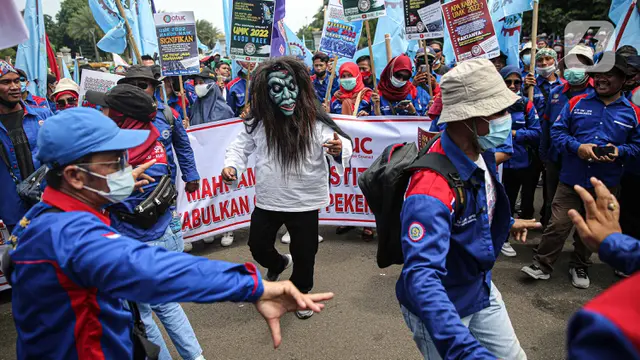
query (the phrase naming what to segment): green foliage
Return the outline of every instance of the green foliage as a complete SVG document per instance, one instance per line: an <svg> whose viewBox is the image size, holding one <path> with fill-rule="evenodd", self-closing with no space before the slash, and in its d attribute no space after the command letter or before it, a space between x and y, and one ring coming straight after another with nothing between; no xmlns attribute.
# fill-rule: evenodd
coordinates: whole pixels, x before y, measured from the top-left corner
<svg viewBox="0 0 640 360"><path fill-rule="evenodd" d="M213 48L215 44L218 39L224 38L224 35L220 29L212 25L212 23L206 20L196 20L196 27L197 35L201 42L208 47Z"/></svg>
<svg viewBox="0 0 640 360"><path fill-rule="evenodd" d="M16 47L10 48L8 48L0 50L0 60L4 60L8 57L10 57L12 59L12 63L15 63L16 56L17 50L17 45Z"/></svg>
<svg viewBox="0 0 640 360"><path fill-rule="evenodd" d="M564 34L564 29L569 22L579 20L602 20L611 21L608 18L608 11L612 0L544 0L540 1L539 10L538 33L557 34ZM531 33L532 10L524 14L523 19L523 34L528 35Z"/></svg>

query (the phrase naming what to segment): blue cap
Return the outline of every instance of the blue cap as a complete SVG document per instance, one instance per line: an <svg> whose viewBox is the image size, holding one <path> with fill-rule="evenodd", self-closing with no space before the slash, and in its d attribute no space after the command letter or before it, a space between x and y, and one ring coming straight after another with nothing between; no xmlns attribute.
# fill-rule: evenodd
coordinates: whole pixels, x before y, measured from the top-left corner
<svg viewBox="0 0 640 360"><path fill-rule="evenodd" d="M522 73L521 75L522 70L517 66L511 65L505 67L500 70L500 74L505 80L509 75L513 74L517 74L521 79L522 77Z"/></svg>
<svg viewBox="0 0 640 360"><path fill-rule="evenodd" d="M40 162L52 168L68 164L88 154L108 151L123 150L135 147L143 143L148 137L150 132L146 130L132 130L120 129L113 120L95 109L84 107L78 107L62 111L56 115L46 119L39 131L38 138L38 152L36 156Z"/></svg>

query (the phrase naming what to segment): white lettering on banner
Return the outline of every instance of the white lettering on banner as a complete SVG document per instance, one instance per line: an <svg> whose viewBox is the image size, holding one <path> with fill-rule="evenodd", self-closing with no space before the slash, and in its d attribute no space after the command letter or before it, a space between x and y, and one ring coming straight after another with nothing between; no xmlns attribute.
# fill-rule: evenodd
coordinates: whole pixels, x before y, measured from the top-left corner
<svg viewBox="0 0 640 360"><path fill-rule="evenodd" d="M181 214L185 241L189 242L250 226L251 214L255 207L255 186L256 182L253 156L250 156L247 171L239 175L237 189L223 183L220 173L224 165L225 150L244 126L241 120L236 118L192 127L187 130L201 179L199 188L194 194L185 194L180 172L177 174L178 200L178 212ZM331 189L329 206L320 210L320 225L375 226L375 221L364 196L358 186L359 176L366 170L388 145L404 142L417 142L418 127L429 128L430 120L424 117L389 116L359 117L333 115L333 119L352 139L354 152L349 166L341 177L333 166L330 170Z"/></svg>

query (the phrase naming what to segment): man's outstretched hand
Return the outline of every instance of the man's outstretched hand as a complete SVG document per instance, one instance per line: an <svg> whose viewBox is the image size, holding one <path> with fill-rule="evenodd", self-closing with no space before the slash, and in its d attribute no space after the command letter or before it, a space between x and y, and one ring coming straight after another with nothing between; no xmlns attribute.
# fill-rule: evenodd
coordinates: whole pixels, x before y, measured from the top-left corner
<svg viewBox="0 0 640 360"><path fill-rule="evenodd" d="M273 282L263 281L264 291L263 295L255 304L256 308L266 321L270 329L275 349L281 345L281 338L280 319L285 313L300 310L305 310L309 309L319 313L325 306L319 302L333 299L334 293L303 294L289 281Z"/></svg>
<svg viewBox="0 0 640 360"><path fill-rule="evenodd" d="M511 233L515 239L515 240L525 244L526 241L528 230L533 229L538 229L542 228L542 224L534 219L528 220L516 219L511 229Z"/></svg>

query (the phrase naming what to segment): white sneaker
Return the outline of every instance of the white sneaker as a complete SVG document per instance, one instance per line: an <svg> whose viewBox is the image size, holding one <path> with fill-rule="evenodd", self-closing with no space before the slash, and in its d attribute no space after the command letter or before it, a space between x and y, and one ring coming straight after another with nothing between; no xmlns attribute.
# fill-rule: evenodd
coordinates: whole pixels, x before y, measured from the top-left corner
<svg viewBox="0 0 640 360"><path fill-rule="evenodd" d="M571 278L573 286L580 289L588 289L590 285L590 280L588 276L587 268L571 268L569 271Z"/></svg>
<svg viewBox="0 0 640 360"><path fill-rule="evenodd" d="M193 247L191 242L185 242L184 245L184 250L182 250L186 253L188 253L192 251Z"/></svg>
<svg viewBox="0 0 640 360"><path fill-rule="evenodd" d="M537 265L533 264L532 265L526 266L521 269L521 271L525 273L531 277L537 280L547 280L550 278L550 274L547 274L542 271Z"/></svg>
<svg viewBox="0 0 640 360"><path fill-rule="evenodd" d="M208 244L212 244L214 242L215 238L214 236L210 236L212 237L208 237L203 239L204 243Z"/></svg>
<svg viewBox="0 0 640 360"><path fill-rule="evenodd" d="M505 242L502 247L501 249L501 253L505 256L509 257L513 257L517 256L517 254L515 250L512 247L509 242Z"/></svg>
<svg viewBox="0 0 640 360"><path fill-rule="evenodd" d="M308 319L313 316L314 313L313 310L299 310L295 312L295 313L298 318L299 319L303 320Z"/></svg>
<svg viewBox="0 0 640 360"><path fill-rule="evenodd" d="M234 240L234 233L232 232L228 232L224 234L221 239L221 245L222 247L226 247L231 246Z"/></svg>
<svg viewBox="0 0 640 360"><path fill-rule="evenodd" d="M281 238L281 243L286 244L290 244L291 240L289 232L287 231Z"/></svg>
<svg viewBox="0 0 640 360"><path fill-rule="evenodd" d="M318 235L318 243L322 243L324 240L324 238L320 235Z"/></svg>

